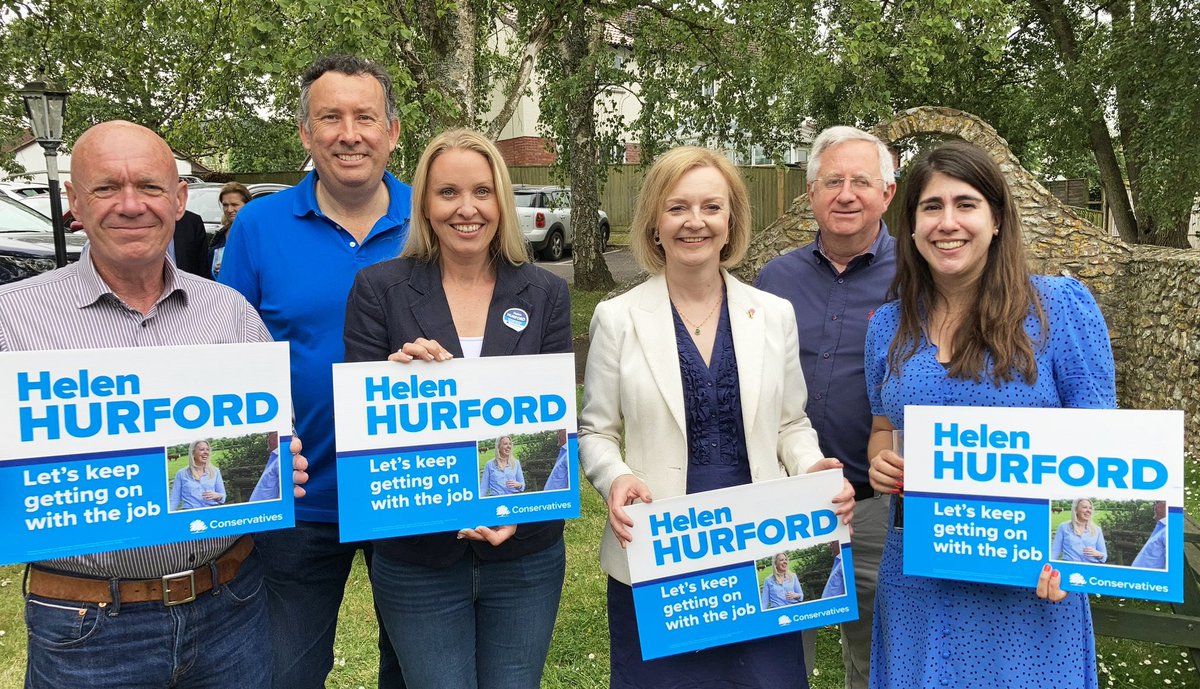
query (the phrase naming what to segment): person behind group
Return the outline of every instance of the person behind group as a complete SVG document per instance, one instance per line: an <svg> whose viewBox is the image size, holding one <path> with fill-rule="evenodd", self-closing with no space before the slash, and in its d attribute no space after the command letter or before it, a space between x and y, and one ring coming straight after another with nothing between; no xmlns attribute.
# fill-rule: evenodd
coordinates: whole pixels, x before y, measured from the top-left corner
<svg viewBox="0 0 1200 689"><path fill-rule="evenodd" d="M698 652L643 662L633 607L629 568L622 549L631 539L632 520L623 509L634 501L677 496L841 466L836 459L825 459L804 410L806 391L798 354L795 315L786 301L742 284L725 270L742 260L750 237L751 215L746 188L735 168L721 155L699 147L679 147L664 154L651 166L638 199L631 234L634 257L653 277L628 292L599 304L592 319L580 428L580 455L584 473L607 503L609 513L601 548L601 566L607 574L611 685L614 689L710 686L770 687L806 685L799 634L788 634L712 648ZM848 522L854 509L853 490L848 484L836 498L838 514Z"/></svg>
<svg viewBox="0 0 1200 689"><path fill-rule="evenodd" d="M222 187L218 198L222 209L222 225L214 235L210 244L208 254L208 264L213 280L217 279L221 268L224 251L230 229L238 213L250 200L250 193L246 186L237 182L229 182Z"/></svg>
<svg viewBox="0 0 1200 689"><path fill-rule="evenodd" d="M167 254L175 261L177 268L186 272L203 277L210 277L206 261L208 250L208 237L202 218L196 212L185 211L176 223L172 239L167 248Z"/></svg>
<svg viewBox="0 0 1200 689"><path fill-rule="evenodd" d="M544 491L569 489L569 471L568 460L569 452L567 447L568 435L565 429L560 429L557 433L557 441L559 448L557 457L544 485Z"/></svg>
<svg viewBox="0 0 1200 689"><path fill-rule="evenodd" d="M1150 536L1132 563L1132 567L1137 567L1162 570L1166 568L1167 505L1166 501L1157 501L1154 506L1155 526Z"/></svg>
<svg viewBox="0 0 1200 689"><path fill-rule="evenodd" d="M433 138L420 158L414 176L415 208L411 235L400 258L364 269L356 278L348 302L344 336L347 361L439 362L459 358L572 352L569 293L564 280L530 263L516 216L513 189L500 152L484 135L465 129L453 129ZM539 688L566 571L561 520L376 541L371 579L377 604L400 661L408 688L477 687L481 689L534 689ZM523 312L526 326L513 329L504 316L515 308ZM512 440L501 437L496 456L509 456Z"/></svg>
<svg viewBox="0 0 1200 689"><path fill-rule="evenodd" d="M342 336L346 299L355 275L363 267L398 256L408 233L411 190L385 170L401 131L391 77L381 66L352 55L318 57L301 75L297 123L300 138L315 167L297 186L262 198L240 210L227 239L218 281L237 289L256 308L275 339L290 342L291 386L297 435L305 439L311 463L308 498L295 506L295 528L266 532L255 537L266 564L276 689L321 689L333 665L338 614L355 555L361 550L369 569L372 561L371 543L341 543L338 524L333 396L331 366L344 360ZM404 687L390 642L381 630L379 684L381 689Z"/></svg>
<svg viewBox="0 0 1200 689"><path fill-rule="evenodd" d="M249 537L217 537L33 562L26 571L25 621L28 625L25 688L60 689L65 687L180 688L212 687L214 678L251 689L265 689L270 685L269 634L260 557ZM74 143L67 193L73 213L90 239L76 263L0 288L0 351L65 350L144 346L267 342L271 338L257 314L236 291L179 270L166 256L174 225L186 205L187 185L179 180L171 149L155 132L130 122L112 121L91 126ZM297 455L293 464L296 496L302 495L304 458ZM171 648L188 649L184 654L170 652Z"/></svg>
<svg viewBox="0 0 1200 689"><path fill-rule="evenodd" d="M211 451L210 444L204 440L197 440L190 444L188 452L188 464L177 472L173 480L168 504L172 510L182 510L217 506L225 503L226 492L220 470L210 462Z"/></svg>
<svg viewBox="0 0 1200 689"><path fill-rule="evenodd" d="M525 490L525 481L521 467L520 462L512 456L513 447L511 436L503 435L496 440L495 457L486 463L480 480L481 496L495 496L519 493Z"/></svg>
<svg viewBox="0 0 1200 689"><path fill-rule="evenodd" d="M787 552L775 554L773 561L773 570L764 580L761 590L761 609L764 610L792 605L804 601L803 593L797 575L789 570L789 561Z"/></svg>
<svg viewBox="0 0 1200 689"><path fill-rule="evenodd" d="M1107 561L1107 552L1102 528L1093 522L1093 504L1090 498L1078 498L1072 501L1071 519L1058 527L1052 541L1050 560L1057 560L1083 562L1097 564Z"/></svg>
<svg viewBox="0 0 1200 689"><path fill-rule="evenodd" d="M1093 297L1081 283L1069 278L1029 276L1017 206L997 164L983 150L964 142L949 142L914 161L908 174L897 235L898 273L892 290L899 298L879 308L868 328L866 372L874 417L870 442L872 484L881 492L894 493L903 485L904 459L892 449L892 430L903 428L905 405L1104 408L1115 407L1115 374L1107 327ZM890 530L885 548L875 603L871 687L894 689L940 685L975 688L1037 686L1065 689L1097 686L1093 630L1087 596L1062 592L1059 572L1045 564L1035 590L904 575L902 531Z"/></svg>
<svg viewBox="0 0 1200 689"><path fill-rule="evenodd" d="M846 689L868 688L873 606L878 570L886 536L890 498L874 491L869 482L867 444L871 423L871 407L866 393L864 358L867 324L874 311L887 300L887 291L895 275L895 242L882 218L896 190L892 153L880 139L854 127L836 126L824 130L814 139L807 167L807 193L818 231L815 241L766 263L754 286L788 300L795 312L799 337L799 357L809 393L806 411L825 455L843 460L846 477L856 489L855 525L853 559L859 619L839 625Z"/></svg>

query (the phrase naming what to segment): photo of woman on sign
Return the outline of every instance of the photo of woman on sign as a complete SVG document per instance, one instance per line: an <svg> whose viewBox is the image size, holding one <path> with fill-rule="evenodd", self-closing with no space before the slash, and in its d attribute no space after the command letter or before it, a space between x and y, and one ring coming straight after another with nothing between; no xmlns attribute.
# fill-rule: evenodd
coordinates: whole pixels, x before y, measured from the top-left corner
<svg viewBox="0 0 1200 689"><path fill-rule="evenodd" d="M763 582L761 590L761 609L764 610L792 605L804 601L804 596L797 575L789 570L789 560L788 553L782 552L775 555L773 559L773 570Z"/></svg>
<svg viewBox="0 0 1200 689"><path fill-rule="evenodd" d="M897 274L890 291L896 298L877 309L868 327L865 368L873 418L869 447L871 484L880 493L897 494L903 489L904 460L893 448L893 430L904 428L904 405L1063 408L1114 408L1116 403L1113 355L1104 318L1089 291L1073 278L1029 276L1017 205L997 163L983 149L958 141L943 144L910 164L897 229ZM990 688L1038 686L1060 689L1094 689L1098 684L1092 620L1086 595L1062 592L1059 573L1046 564L1034 589L904 575L902 531L890 528L881 562L874 610L870 686L879 689L914 689L931 686Z"/></svg>
<svg viewBox="0 0 1200 689"><path fill-rule="evenodd" d="M212 507L224 504L226 499L226 493L220 469L210 464L211 449L208 440L198 440L191 443L188 450L188 465L178 471L172 482L168 505L170 511Z"/></svg>
<svg viewBox="0 0 1200 689"><path fill-rule="evenodd" d="M1107 562L1107 550L1102 529L1093 522L1093 501L1088 498L1077 498L1072 502L1070 520L1060 525L1056 531L1051 546L1050 560L1083 562L1097 564Z"/></svg>
<svg viewBox="0 0 1200 689"><path fill-rule="evenodd" d="M522 492L525 488L525 481L519 461L513 457L513 443L510 436L505 435L497 439L495 449L495 457L486 463L480 481L480 493L482 497L516 494Z"/></svg>

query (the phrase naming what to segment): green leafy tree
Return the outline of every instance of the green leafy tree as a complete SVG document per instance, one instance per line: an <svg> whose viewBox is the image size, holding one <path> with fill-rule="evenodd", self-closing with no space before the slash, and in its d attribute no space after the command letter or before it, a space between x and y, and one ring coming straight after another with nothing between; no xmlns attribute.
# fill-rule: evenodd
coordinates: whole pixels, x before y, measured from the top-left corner
<svg viewBox="0 0 1200 689"><path fill-rule="evenodd" d="M157 130L178 153L194 158L226 152L239 143L239 124L255 119L269 94L257 66L239 58L240 48L246 41L245 29L255 8L246 0L229 0L213 3L190 0L165 0L149 3L126 0L55 0L11 0L2 8L7 20L0 24L0 100L7 108L0 117L0 136L13 141L25 125L15 91L28 81L43 76L71 91L64 137L70 142L89 126L106 119L127 119ZM295 167L301 160L293 158L286 167Z"/></svg>

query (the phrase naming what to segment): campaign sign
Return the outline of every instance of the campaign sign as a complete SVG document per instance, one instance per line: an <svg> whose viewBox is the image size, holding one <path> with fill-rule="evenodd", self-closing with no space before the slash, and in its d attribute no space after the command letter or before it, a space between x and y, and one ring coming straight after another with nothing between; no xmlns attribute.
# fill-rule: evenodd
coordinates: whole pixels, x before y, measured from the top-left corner
<svg viewBox="0 0 1200 689"><path fill-rule="evenodd" d="M0 552L0 563L27 562L287 527L294 525L290 443L291 401L287 342L0 353L0 483L6 487L0 500L0 524L8 536Z"/></svg>
<svg viewBox="0 0 1200 689"><path fill-rule="evenodd" d="M905 489L904 493L904 574L1019 586L1034 587L1046 563L1061 571L1062 590L1173 602L1183 601L1183 413L1179 411L1107 410L906 406L904 426Z"/></svg>
<svg viewBox="0 0 1200 689"><path fill-rule="evenodd" d="M444 362L379 362L340 364L333 366L340 538L344 542L579 517L580 506L576 430L575 364L573 354L540 355L455 359Z"/></svg>
<svg viewBox="0 0 1200 689"><path fill-rule="evenodd" d="M856 596L845 593L854 590L853 559L848 527L835 515L832 500L844 487L840 470L828 471L635 504L625 509L635 523L627 552L642 653L645 660L858 619Z"/></svg>

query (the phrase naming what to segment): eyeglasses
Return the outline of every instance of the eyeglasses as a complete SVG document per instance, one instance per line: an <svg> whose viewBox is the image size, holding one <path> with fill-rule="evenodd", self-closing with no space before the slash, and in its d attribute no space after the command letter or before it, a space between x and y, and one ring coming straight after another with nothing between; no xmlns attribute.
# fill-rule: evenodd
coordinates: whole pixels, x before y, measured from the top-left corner
<svg viewBox="0 0 1200 689"><path fill-rule="evenodd" d="M871 177L863 175L857 175L850 178L839 176L820 177L814 180L813 184L819 188L828 191L838 191L842 189L848 178L854 191L867 191L874 187L876 182L882 182L884 178L876 177Z"/></svg>

